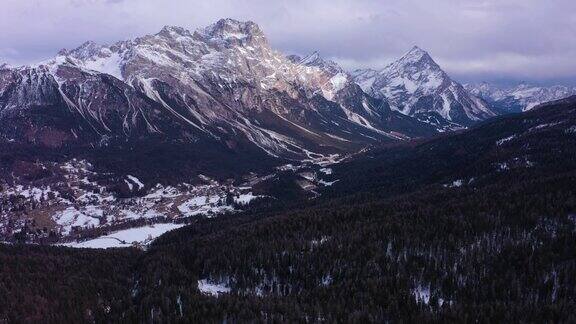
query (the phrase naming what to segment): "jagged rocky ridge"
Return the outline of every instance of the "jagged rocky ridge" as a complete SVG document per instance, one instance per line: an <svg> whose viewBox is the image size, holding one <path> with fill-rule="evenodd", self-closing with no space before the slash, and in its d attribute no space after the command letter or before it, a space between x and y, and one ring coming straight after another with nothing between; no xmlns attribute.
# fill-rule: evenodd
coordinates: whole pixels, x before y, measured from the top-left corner
<svg viewBox="0 0 576 324"><path fill-rule="evenodd" d="M255 146L273 157L308 158L322 154L356 150L370 143L383 140L399 140L434 134L433 127L392 110L384 97L376 98L365 93L346 72L333 63L326 64L318 57L297 61L273 50L258 26L254 23L223 19L212 25L194 32L178 27L165 27L158 33L106 46L88 42L73 50L63 50L53 59L34 66L0 68L0 137L6 140L53 147L74 146L93 146L121 141L153 138L193 142L210 142L232 150Z"/></svg>
<svg viewBox="0 0 576 324"><path fill-rule="evenodd" d="M460 84L451 79L431 57L427 52L417 47L413 47L410 51L396 61L381 70L365 69L357 70L352 73L356 81L364 91L377 98L386 98L389 102L392 109L436 126L440 131L460 128L464 126L469 126L476 122L492 117L496 115L483 100L471 94Z"/></svg>

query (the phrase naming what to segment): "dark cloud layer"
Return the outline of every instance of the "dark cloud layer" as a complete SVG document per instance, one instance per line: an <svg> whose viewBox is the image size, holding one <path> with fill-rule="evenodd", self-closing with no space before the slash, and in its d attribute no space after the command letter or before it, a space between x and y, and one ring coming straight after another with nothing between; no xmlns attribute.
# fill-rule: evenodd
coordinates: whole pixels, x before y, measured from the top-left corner
<svg viewBox="0 0 576 324"><path fill-rule="evenodd" d="M3 0L0 15L0 60L14 64L29 63L51 57L61 48L72 48L87 40L106 43L156 32L164 25L178 25L192 29L207 25L222 17L256 21L260 25L276 48L285 52L302 54L317 50L325 56L335 59L348 68L363 67L382 67L415 44L428 50L447 71L458 78L470 80L481 79L576 80L576 1L572 0L312 0L192 0Z"/></svg>

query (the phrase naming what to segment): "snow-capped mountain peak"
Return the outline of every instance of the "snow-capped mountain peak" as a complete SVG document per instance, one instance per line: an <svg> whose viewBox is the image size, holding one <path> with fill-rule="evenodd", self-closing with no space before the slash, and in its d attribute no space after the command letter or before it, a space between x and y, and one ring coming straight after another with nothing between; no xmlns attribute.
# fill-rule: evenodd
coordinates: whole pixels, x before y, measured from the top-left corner
<svg viewBox="0 0 576 324"><path fill-rule="evenodd" d="M451 79L432 58L427 51L415 46L403 56L379 71L369 70L357 70L353 74L357 83L367 92L377 97L388 99L392 108L410 116L414 116L426 121L443 119L450 124L455 123L466 126L476 121L485 119L495 115L481 100L471 95L459 84Z"/></svg>
<svg viewBox="0 0 576 324"><path fill-rule="evenodd" d="M59 51L58 55L65 56L69 56L74 57L78 59L85 59L93 56L98 54L102 47L96 43L92 41L87 41L78 47L72 50L63 49Z"/></svg>
<svg viewBox="0 0 576 324"><path fill-rule="evenodd" d="M267 44L267 40L264 34L258 25L251 21L242 22L229 18L221 19L215 23L205 28L198 31L198 32L203 38L214 41L222 41L237 44L248 44L255 43L261 45Z"/></svg>
<svg viewBox="0 0 576 324"><path fill-rule="evenodd" d="M116 45L110 47L98 44L92 41L87 41L77 48L72 50L68 50L64 49L58 52L58 55L53 59L41 63L40 65L48 66L55 73L60 65L71 65L89 71L93 71L106 74L111 75L118 79L123 80L122 63L125 53L118 48L121 42Z"/></svg>
<svg viewBox="0 0 576 324"><path fill-rule="evenodd" d="M413 46L410 50L397 61L400 64L413 64L421 62L437 65L429 54L429 53L422 49L417 46Z"/></svg>
<svg viewBox="0 0 576 324"><path fill-rule="evenodd" d="M389 96L394 96L394 92L401 88L410 94L418 93L422 95L426 95L435 92L443 83L449 79L448 77L430 56L427 52L415 46L407 53L399 59L386 67L379 74L384 77L373 85L387 91ZM388 93L388 87L391 81L394 88Z"/></svg>

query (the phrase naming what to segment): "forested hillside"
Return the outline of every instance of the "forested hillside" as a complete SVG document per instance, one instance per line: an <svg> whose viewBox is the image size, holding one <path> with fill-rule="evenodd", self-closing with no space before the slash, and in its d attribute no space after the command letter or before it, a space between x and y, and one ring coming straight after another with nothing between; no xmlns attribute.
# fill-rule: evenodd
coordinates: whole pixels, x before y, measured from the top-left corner
<svg viewBox="0 0 576 324"><path fill-rule="evenodd" d="M317 199L283 204L262 205L248 212L209 219L197 217L191 225L161 236L146 252L73 250L55 247L5 246L0 249L0 297L0 322L26 322L45 319L54 322L130 322L387 322L575 322L576 290L576 98L487 122L467 131L422 142L375 148L356 158L334 167L333 178L338 181Z"/></svg>

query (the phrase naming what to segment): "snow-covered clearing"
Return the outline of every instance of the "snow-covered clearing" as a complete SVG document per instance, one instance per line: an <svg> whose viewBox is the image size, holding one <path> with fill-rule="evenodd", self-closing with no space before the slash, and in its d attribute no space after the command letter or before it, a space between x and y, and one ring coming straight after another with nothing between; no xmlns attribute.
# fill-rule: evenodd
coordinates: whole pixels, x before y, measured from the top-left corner
<svg viewBox="0 0 576 324"><path fill-rule="evenodd" d="M143 245L148 244L161 235L167 232L184 226L184 224L162 223L164 224L157 224L123 230L100 237L82 242L76 242L60 244L63 246L78 248L89 248L100 249L126 247L129 247L136 243Z"/></svg>
<svg viewBox="0 0 576 324"><path fill-rule="evenodd" d="M206 279L201 279L203 280L198 280L198 288L202 294L218 297L218 295L224 293L229 293L231 289L227 286L223 284L213 283L210 282Z"/></svg>

